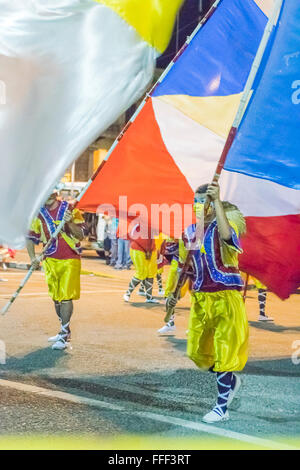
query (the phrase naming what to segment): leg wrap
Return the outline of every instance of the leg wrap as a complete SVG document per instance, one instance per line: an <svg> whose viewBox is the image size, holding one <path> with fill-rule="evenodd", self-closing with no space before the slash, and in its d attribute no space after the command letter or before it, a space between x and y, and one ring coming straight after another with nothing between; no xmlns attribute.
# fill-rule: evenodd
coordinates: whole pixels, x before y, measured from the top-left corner
<svg viewBox="0 0 300 470"><path fill-rule="evenodd" d="M143 295L144 295L146 290L145 285L145 281L141 281L141 284L139 289L139 293Z"/></svg>
<svg viewBox="0 0 300 470"><path fill-rule="evenodd" d="M267 290L263 289L258 289L258 301L259 303L260 315L265 316L266 299L267 295Z"/></svg>
<svg viewBox="0 0 300 470"><path fill-rule="evenodd" d="M73 313L73 304L72 300L68 300L70 301L62 301L61 304L60 312L61 320L61 335L63 340L66 341L70 338L70 326L69 328L71 318Z"/></svg>
<svg viewBox="0 0 300 470"><path fill-rule="evenodd" d="M218 372L217 375L217 382L218 392L217 407L221 409L223 413L225 413L227 409L227 403L229 395L232 385L233 376L232 372Z"/></svg>
<svg viewBox="0 0 300 470"><path fill-rule="evenodd" d="M163 290L162 276L161 274L157 274L157 276L156 276L159 289L159 290Z"/></svg>
<svg viewBox="0 0 300 470"><path fill-rule="evenodd" d="M128 289L126 293L129 297L130 296L134 290L139 284L141 281L141 280L135 277L134 276L130 282Z"/></svg>
<svg viewBox="0 0 300 470"><path fill-rule="evenodd" d="M151 300L152 299L153 283L153 278L147 278L144 282L145 287L146 291L146 296L147 300Z"/></svg>

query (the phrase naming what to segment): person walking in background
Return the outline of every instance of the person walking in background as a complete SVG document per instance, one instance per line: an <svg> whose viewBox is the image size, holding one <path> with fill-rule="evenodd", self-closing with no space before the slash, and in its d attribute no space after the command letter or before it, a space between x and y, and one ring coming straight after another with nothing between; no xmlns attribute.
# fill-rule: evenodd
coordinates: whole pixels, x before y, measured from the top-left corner
<svg viewBox="0 0 300 470"><path fill-rule="evenodd" d="M146 294L146 303L160 303L157 299L153 298L153 284L157 271L157 254L155 241L151 236L151 229L147 226L147 237L145 238L140 235L140 226L138 223L133 229L129 235L130 239L130 255L136 271L135 274L130 283L127 291L122 298L127 302L129 302L131 294L138 285L143 282Z"/></svg>

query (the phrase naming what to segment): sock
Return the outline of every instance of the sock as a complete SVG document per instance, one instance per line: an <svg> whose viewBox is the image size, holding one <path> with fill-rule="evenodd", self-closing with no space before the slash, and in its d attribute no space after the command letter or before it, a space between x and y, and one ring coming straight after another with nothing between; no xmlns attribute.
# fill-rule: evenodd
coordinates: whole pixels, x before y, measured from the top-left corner
<svg viewBox="0 0 300 470"><path fill-rule="evenodd" d="M133 277L130 282L128 289L126 293L129 297L137 286L138 286L141 281L141 280L135 277Z"/></svg>
<svg viewBox="0 0 300 470"><path fill-rule="evenodd" d="M146 296L147 300L151 300L153 298L152 293L153 287L153 283L154 279L152 278L148 278L146 279L145 279L144 283L146 291Z"/></svg>
<svg viewBox="0 0 300 470"><path fill-rule="evenodd" d="M70 337L70 333L71 333L69 325L70 325L70 321L73 313L73 304L72 300L68 300L70 301L62 301L61 304L60 312L61 322L61 331L60 333L63 340L66 341L71 338Z"/></svg>
<svg viewBox="0 0 300 470"><path fill-rule="evenodd" d="M232 377L233 373L231 372L217 372L217 380L218 394L217 403L218 407L222 410L223 414L225 414L227 407L228 396L232 386L232 382L233 378Z"/></svg>
<svg viewBox="0 0 300 470"><path fill-rule="evenodd" d="M258 301L259 303L260 315L265 316L266 316L265 313L266 300L267 294L267 290L263 289L258 289Z"/></svg>
<svg viewBox="0 0 300 470"><path fill-rule="evenodd" d="M162 277L162 275L161 274L157 274L157 277L156 275L159 290L163 290Z"/></svg>

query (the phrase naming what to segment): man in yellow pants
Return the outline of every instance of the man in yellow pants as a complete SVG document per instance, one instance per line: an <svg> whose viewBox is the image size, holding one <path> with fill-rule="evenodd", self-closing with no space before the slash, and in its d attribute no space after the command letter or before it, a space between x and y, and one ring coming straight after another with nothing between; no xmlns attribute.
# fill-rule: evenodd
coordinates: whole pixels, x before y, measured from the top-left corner
<svg viewBox="0 0 300 470"><path fill-rule="evenodd" d="M67 348L70 337L70 322L73 311L73 300L80 299L80 274L81 270L80 247L80 242L84 236L84 220L79 210L73 209L67 202L58 200L55 191L48 199L45 204L41 209L37 217L33 220L30 232L27 241L27 249L34 268L38 269L39 263L36 259L35 250L35 245L41 243L45 245L51 237L62 220L66 222L63 230L46 251L43 265L50 296L53 300L55 305L55 309L61 325L60 331L56 336L49 338L49 342L53 342L52 349L62 350Z"/></svg>
<svg viewBox="0 0 300 470"><path fill-rule="evenodd" d="M241 292L243 284L238 267L238 255L241 251L239 237L245 230L245 221L237 207L229 203L220 201L218 185L203 185L196 190L195 199L196 214L199 221L203 215L203 209L207 196L212 203L204 218L204 234L199 238L197 234L197 224L192 225L185 230L183 238L186 249L185 259L191 249L188 273L190 281L192 303L189 324L187 354L199 368L209 370L216 373L217 377L218 395L216 404L211 411L204 416L203 420L208 423L213 423L229 419L228 407L240 386L240 379L234 372L242 370L247 362L248 354L248 324ZM177 299L172 294L167 300L167 313L175 307Z"/></svg>

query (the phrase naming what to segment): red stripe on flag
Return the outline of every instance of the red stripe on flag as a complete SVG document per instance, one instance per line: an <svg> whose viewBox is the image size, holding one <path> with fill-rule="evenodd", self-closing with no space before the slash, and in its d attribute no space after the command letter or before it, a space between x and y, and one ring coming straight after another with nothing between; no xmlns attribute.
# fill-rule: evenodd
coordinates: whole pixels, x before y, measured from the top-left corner
<svg viewBox="0 0 300 470"><path fill-rule="evenodd" d="M289 216L267 217L247 217L247 235L242 240L242 244L244 252L240 257L240 269L254 276L266 285L281 298L285 299L299 287L300 283L300 215L287 215Z"/></svg>
<svg viewBox="0 0 300 470"><path fill-rule="evenodd" d="M151 98L147 103L116 147L112 154L83 197L78 206L82 210L95 212L100 204L111 204L119 211L119 196L127 196L128 207L137 203L144 204L150 215L151 211L151 204L167 204L171 206L176 203L181 204L193 204L193 192L185 177L181 172L168 151L163 141L155 116Z"/></svg>

